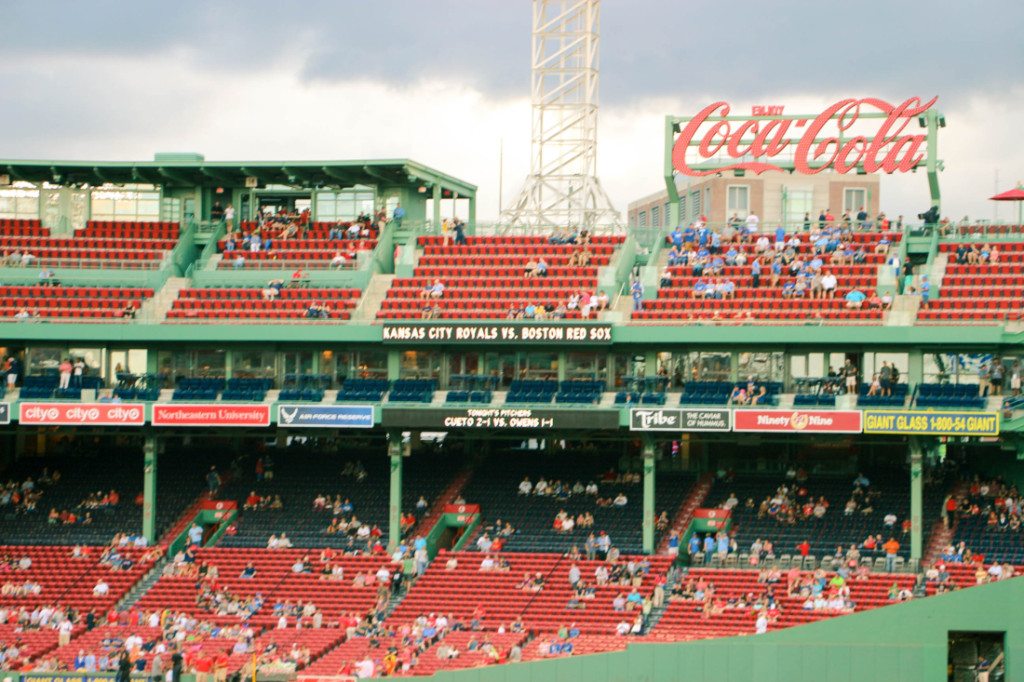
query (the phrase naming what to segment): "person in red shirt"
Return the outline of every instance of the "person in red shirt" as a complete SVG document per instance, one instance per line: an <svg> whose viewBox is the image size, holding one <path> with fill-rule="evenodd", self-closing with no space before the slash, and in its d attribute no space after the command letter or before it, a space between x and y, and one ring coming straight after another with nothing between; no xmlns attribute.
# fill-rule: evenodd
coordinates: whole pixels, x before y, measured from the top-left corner
<svg viewBox="0 0 1024 682"><path fill-rule="evenodd" d="M797 551L799 552L801 556L805 557L809 555L810 547L809 541L805 539L804 541L796 546Z"/></svg>

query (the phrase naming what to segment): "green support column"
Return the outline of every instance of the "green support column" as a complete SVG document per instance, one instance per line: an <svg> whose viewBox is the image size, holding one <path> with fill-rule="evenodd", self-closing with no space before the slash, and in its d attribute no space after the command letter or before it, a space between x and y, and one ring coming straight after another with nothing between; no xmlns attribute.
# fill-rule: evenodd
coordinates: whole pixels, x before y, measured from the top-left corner
<svg viewBox="0 0 1024 682"><path fill-rule="evenodd" d="M916 385L924 381L924 357L923 352L919 349L912 349L908 351L908 364L905 378L901 382L911 385Z"/></svg>
<svg viewBox="0 0 1024 682"><path fill-rule="evenodd" d="M390 381L394 381L399 379L401 368L401 355L400 351L394 350L389 350L387 358L387 379Z"/></svg>
<svg viewBox="0 0 1024 682"><path fill-rule="evenodd" d="M157 541L155 524L157 504L156 496L157 492L157 437L152 435L146 435L144 442L144 494L142 518L143 535L151 545Z"/></svg>
<svg viewBox="0 0 1024 682"><path fill-rule="evenodd" d="M655 518L656 514L655 505L655 444L651 436L645 436L643 443L643 511L642 534L643 553L648 554L653 554L655 550Z"/></svg>
<svg viewBox="0 0 1024 682"><path fill-rule="evenodd" d="M388 442L388 454L390 462L389 524L388 529L388 552L393 552L401 538L402 488L403 454L402 432L398 431L390 431Z"/></svg>
<svg viewBox="0 0 1024 682"><path fill-rule="evenodd" d="M920 561L923 553L922 503L923 489L923 446L920 440L916 438L911 438L910 445L911 522L911 558Z"/></svg>
<svg viewBox="0 0 1024 682"><path fill-rule="evenodd" d="M435 183L432 188L432 228L435 234L440 234L442 220L441 209L441 202L442 198L441 193L441 187L439 184Z"/></svg>

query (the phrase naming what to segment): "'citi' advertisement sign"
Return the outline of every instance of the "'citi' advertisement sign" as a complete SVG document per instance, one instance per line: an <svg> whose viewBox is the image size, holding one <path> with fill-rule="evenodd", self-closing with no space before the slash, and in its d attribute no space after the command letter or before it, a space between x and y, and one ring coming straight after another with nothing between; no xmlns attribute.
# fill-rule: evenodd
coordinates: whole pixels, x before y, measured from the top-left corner
<svg viewBox="0 0 1024 682"><path fill-rule="evenodd" d="M22 402L19 407L19 422L23 425L90 426L141 426L146 422L144 405L140 403L65 403L43 402Z"/></svg>
<svg viewBox="0 0 1024 682"><path fill-rule="evenodd" d="M731 107L727 102L719 101L705 107L682 128L673 145L672 166L681 174L700 177L728 171L749 171L756 174L789 169L770 161L784 154L792 157L791 167L798 173L812 175L830 169L842 174L855 170L861 165L866 173L889 173L910 171L922 162L927 135L923 133L909 133L906 128L937 102L937 96L925 102L914 96L897 105L878 98L842 99L815 116L782 116L782 107L758 107L750 117L730 116ZM693 168L700 163L720 160L724 163L709 169ZM690 148L697 151L691 166L687 155ZM869 122L878 122L877 128L871 131Z"/></svg>

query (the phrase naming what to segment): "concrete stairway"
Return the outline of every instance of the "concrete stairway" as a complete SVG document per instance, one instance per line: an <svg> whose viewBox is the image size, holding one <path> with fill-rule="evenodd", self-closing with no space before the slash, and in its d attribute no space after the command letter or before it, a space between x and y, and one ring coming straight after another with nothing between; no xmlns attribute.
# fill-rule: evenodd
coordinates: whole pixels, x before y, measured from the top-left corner
<svg viewBox="0 0 1024 682"><path fill-rule="evenodd" d="M377 273L373 275L361 298L360 302L352 314L352 321L358 323L369 323L375 319L383 301L395 277L394 275Z"/></svg>
<svg viewBox="0 0 1024 682"><path fill-rule="evenodd" d="M173 277L166 280L164 285L155 293L154 297L143 304L140 310L139 318L147 322L157 324L164 322L168 311L170 310L182 289L187 288L191 285L191 279L183 277Z"/></svg>
<svg viewBox="0 0 1024 682"><path fill-rule="evenodd" d="M714 481L712 473L706 473L698 479L670 522L669 528L678 532L682 542L682 537L691 521L695 510L703 504L712 487ZM656 550L656 554L664 554L668 546L669 533L665 533ZM684 550L681 543L680 552Z"/></svg>

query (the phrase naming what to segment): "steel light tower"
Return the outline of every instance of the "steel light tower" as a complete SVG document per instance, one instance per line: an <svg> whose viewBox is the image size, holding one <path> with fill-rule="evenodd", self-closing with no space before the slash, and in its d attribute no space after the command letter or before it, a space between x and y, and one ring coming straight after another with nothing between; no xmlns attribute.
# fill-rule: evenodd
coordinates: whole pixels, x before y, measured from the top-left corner
<svg viewBox="0 0 1024 682"><path fill-rule="evenodd" d="M499 227L550 230L561 227L588 228L609 227L622 228L620 215L612 206L596 175L597 125L599 69L599 26L600 0L533 0L532 63L532 115L531 170L517 200L500 215Z"/></svg>

